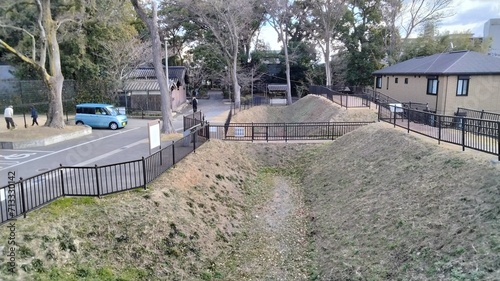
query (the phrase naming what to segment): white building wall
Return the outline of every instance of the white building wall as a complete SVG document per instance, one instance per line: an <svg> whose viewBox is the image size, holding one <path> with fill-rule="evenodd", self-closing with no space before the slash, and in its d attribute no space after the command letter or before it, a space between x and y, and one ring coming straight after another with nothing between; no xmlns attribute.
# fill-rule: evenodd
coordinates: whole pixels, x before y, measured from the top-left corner
<svg viewBox="0 0 500 281"><path fill-rule="evenodd" d="M484 25L484 31L483 36L485 39L488 38L492 38L492 44L489 51L489 55L500 57L500 18L495 18L497 19L491 19L487 21Z"/></svg>

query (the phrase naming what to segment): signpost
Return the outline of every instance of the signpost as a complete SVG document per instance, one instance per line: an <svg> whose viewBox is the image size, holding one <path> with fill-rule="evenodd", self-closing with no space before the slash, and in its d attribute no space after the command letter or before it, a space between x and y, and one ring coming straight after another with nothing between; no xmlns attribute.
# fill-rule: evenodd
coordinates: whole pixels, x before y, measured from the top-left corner
<svg viewBox="0 0 500 281"><path fill-rule="evenodd" d="M149 124L148 125L149 145L150 143L149 148L150 154L151 156L151 151L158 146L161 150L161 137L160 124L160 120L158 119L147 123Z"/></svg>

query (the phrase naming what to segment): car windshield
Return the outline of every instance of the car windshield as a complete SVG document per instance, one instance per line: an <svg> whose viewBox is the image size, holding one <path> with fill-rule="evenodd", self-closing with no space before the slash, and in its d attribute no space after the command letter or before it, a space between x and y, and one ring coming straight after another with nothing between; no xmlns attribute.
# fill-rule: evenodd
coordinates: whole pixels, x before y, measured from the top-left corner
<svg viewBox="0 0 500 281"><path fill-rule="evenodd" d="M113 115L117 115L119 114L116 108L114 107L106 107L106 109L108 113L108 114Z"/></svg>

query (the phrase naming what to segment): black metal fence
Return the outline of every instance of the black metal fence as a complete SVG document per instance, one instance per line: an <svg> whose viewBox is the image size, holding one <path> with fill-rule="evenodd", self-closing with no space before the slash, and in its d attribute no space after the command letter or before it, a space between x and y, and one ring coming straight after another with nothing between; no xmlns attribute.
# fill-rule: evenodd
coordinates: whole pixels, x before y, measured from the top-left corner
<svg viewBox="0 0 500 281"><path fill-rule="evenodd" d="M406 107L399 107L392 104L379 104L379 113L378 111L379 120L387 122L399 127L405 128L408 132L412 131L435 139L437 140L462 146L462 150L468 148L484 152L498 156L500 162L500 121L486 120L484 119L470 118L462 116L453 116L439 115L431 112L413 109Z"/></svg>
<svg viewBox="0 0 500 281"><path fill-rule="evenodd" d="M359 92L361 93L350 93L338 91L336 88L334 89L325 86L311 85L309 88L309 93L324 96L343 107L350 108L354 108L371 107L371 101L377 99L369 95L370 94Z"/></svg>
<svg viewBox="0 0 500 281"><path fill-rule="evenodd" d="M183 130L185 131L193 127L193 126L200 125L204 123L205 118L201 111L199 111L188 115L184 115L183 118Z"/></svg>
<svg viewBox="0 0 500 281"><path fill-rule="evenodd" d="M9 185L0 188L0 224L23 215L25 216L28 212L45 205L63 196L102 196L138 188L146 188L146 185L205 143L208 139L208 125L204 123L185 137L173 142L168 146L147 157L137 160L102 166L84 167L68 167L62 166L29 178L16 180L16 174L9 175Z"/></svg>
<svg viewBox="0 0 500 281"><path fill-rule="evenodd" d="M472 118L481 119L485 119L495 121L500 121L500 114L497 113L487 112L483 110L479 111L479 110L468 109L466 108L462 108L458 107L456 115L458 116L462 116Z"/></svg>
<svg viewBox="0 0 500 281"><path fill-rule="evenodd" d="M238 141L277 141L300 140L333 140L362 126L364 126L374 122L311 122L309 123L235 123L220 125L210 125L209 130L210 138Z"/></svg>

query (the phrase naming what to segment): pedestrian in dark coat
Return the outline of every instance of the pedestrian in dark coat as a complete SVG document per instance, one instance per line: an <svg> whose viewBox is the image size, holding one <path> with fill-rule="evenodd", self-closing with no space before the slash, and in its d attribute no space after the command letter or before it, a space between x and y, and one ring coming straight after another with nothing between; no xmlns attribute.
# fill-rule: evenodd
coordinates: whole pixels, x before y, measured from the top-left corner
<svg viewBox="0 0 500 281"><path fill-rule="evenodd" d="M197 108L198 102L196 98L197 97L193 97L192 103L193 109L194 114L196 111L197 113Z"/></svg>
<svg viewBox="0 0 500 281"><path fill-rule="evenodd" d="M32 121L32 125L33 127L36 123L37 127L39 125L37 121L38 115L37 111L34 106L30 106Z"/></svg>

